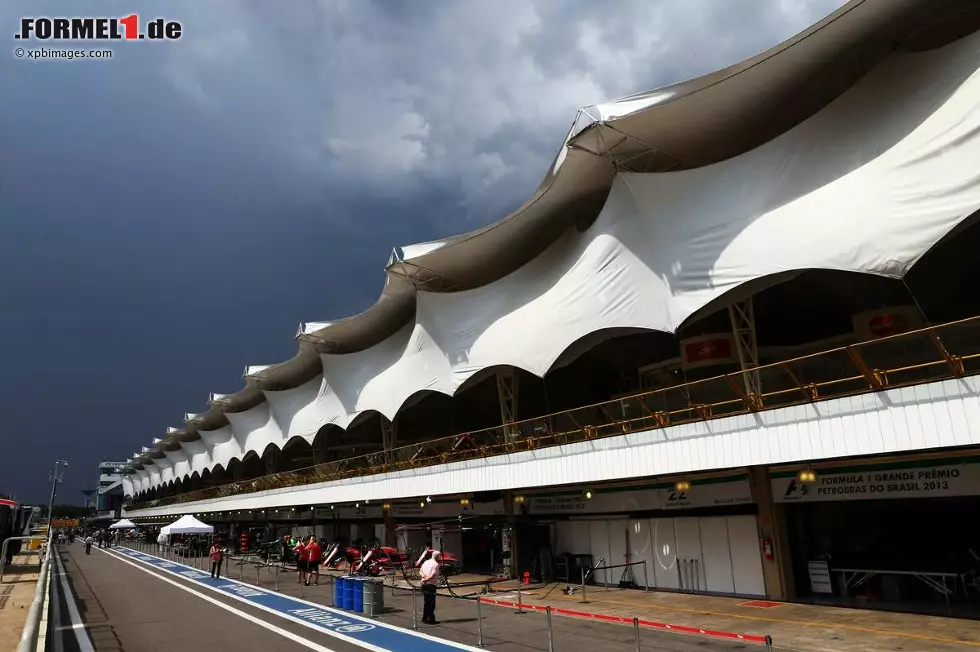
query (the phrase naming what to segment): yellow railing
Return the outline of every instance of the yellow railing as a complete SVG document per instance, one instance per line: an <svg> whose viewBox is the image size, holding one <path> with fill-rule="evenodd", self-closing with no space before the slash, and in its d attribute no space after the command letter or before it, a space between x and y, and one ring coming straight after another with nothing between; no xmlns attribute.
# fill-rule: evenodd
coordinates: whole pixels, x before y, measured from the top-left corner
<svg viewBox="0 0 980 652"><path fill-rule="evenodd" d="M667 427L687 423L902 387L949 378L980 373L980 316L816 353L758 367L752 373L758 374L758 384L745 383L742 371L632 395L605 402L489 428L315 465L294 471L272 474L134 504L132 510L212 499L220 497L448 463ZM763 390L756 393L745 388L758 386Z"/></svg>

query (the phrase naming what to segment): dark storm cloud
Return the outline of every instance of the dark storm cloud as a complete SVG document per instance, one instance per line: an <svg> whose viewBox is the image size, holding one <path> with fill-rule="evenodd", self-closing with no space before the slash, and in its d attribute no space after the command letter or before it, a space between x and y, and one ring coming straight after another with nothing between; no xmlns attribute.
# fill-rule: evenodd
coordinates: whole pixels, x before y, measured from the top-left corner
<svg viewBox="0 0 980 652"><path fill-rule="evenodd" d="M840 2L683 0L434 2L328 1L279 3L183 0L138 10L183 21L184 37L176 43L114 43L112 61L30 62L0 54L0 277L0 354L4 367L4 430L0 431L0 491L11 489L30 500L43 498L46 466L57 456L72 461L62 499L80 501L79 489L94 484L97 459L126 456L202 405L209 391L236 391L243 366L281 361L296 350L290 338L298 321L330 319L364 310L375 300L383 281L383 266L392 247L460 232L496 218L521 203L538 183L579 107L704 73L768 48L837 7ZM12 35L20 15L77 15L96 8L65 0L58 2L8 2L0 5L0 30ZM128 15L134 3L111 1L96 4L99 15Z"/></svg>

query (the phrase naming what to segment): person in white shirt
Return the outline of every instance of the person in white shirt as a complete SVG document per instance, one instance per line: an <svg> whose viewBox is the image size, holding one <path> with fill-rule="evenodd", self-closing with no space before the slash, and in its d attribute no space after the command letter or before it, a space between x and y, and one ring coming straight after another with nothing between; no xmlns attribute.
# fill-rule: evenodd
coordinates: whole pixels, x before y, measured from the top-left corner
<svg viewBox="0 0 980 652"><path fill-rule="evenodd" d="M438 624L435 617L436 592L441 570L440 559L441 561L441 555L439 551L433 551L429 559L422 564L420 571L420 577L422 582L423 598L423 611L422 622L434 625Z"/></svg>

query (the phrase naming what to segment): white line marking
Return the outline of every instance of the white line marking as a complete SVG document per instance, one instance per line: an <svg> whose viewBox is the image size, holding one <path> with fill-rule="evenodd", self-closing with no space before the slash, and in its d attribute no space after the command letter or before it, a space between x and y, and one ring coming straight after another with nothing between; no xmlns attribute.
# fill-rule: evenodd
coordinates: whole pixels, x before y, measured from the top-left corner
<svg viewBox="0 0 980 652"><path fill-rule="evenodd" d="M233 614L258 625L277 634L318 652L336 652L336 651L302 637L258 618L224 603L210 596L184 585L149 569L159 570L154 567L149 567L129 560L119 553L101 550L106 554L143 572L219 607ZM289 617L262 606L252 603L233 595L221 593L228 597L238 599L252 606L266 610L276 615L280 615L300 624L309 625L301 620ZM391 652L384 649L365 644L346 637L336 636L352 644L379 652ZM319 633L329 633L314 627Z"/></svg>
<svg viewBox="0 0 980 652"><path fill-rule="evenodd" d="M52 558L57 564L60 583L65 602L67 606L72 625L79 648L79 652L94 652L94 648L86 630L84 622L80 615L61 563L60 554L53 550L54 554Z"/></svg>
<svg viewBox="0 0 980 652"><path fill-rule="evenodd" d="M222 580L267 593L273 596L283 597L308 606L357 620L369 622L377 627L387 629L471 652L485 652L479 648L378 621L365 619L343 611L291 595L259 588L229 577L223 577ZM286 618L322 633L328 633L356 645L363 646L381 652L392 652L382 648L378 648L345 636L322 629L316 625L253 602L239 596L224 592L204 584L203 587L250 605L278 616ZM165 562L180 565L180 562L171 562L161 557L133 550L133 552L155 558ZM175 572L168 569L152 566L154 569L187 579ZM121 557L128 556L122 553ZM184 565L187 569L191 567Z"/></svg>

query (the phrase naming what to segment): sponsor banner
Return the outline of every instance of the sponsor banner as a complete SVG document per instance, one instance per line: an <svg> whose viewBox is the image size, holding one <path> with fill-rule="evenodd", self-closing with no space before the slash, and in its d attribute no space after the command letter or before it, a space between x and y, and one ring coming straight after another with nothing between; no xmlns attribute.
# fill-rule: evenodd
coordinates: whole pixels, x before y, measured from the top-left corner
<svg viewBox="0 0 980 652"><path fill-rule="evenodd" d="M780 503L942 497L980 495L980 464L938 464L930 466L912 465L904 468L884 467L877 469L854 471L837 471L830 469L817 471L816 481L812 483L800 483L795 476L771 479L774 500Z"/></svg>
<svg viewBox="0 0 980 652"><path fill-rule="evenodd" d="M501 500L494 503L485 503L462 505L457 501L446 501L427 503L422 507L420 503L398 504L391 505L391 513L396 518L453 518L461 515L466 516L503 514L503 505ZM496 504L497 509L493 509Z"/></svg>
<svg viewBox="0 0 980 652"><path fill-rule="evenodd" d="M316 510L316 519L337 519L346 520L369 519L382 519L382 502L364 504L339 506L332 509L325 509L321 508Z"/></svg>
<svg viewBox="0 0 980 652"><path fill-rule="evenodd" d="M118 474L121 470L127 466L127 462L116 462L104 461L99 464L99 468L101 472Z"/></svg>
<svg viewBox="0 0 980 652"><path fill-rule="evenodd" d="M852 317L854 332L859 341L866 341L924 327L923 321L920 312L913 306L896 306L879 310L869 311L853 315Z"/></svg>
<svg viewBox="0 0 980 652"><path fill-rule="evenodd" d="M742 477L729 480L698 483L692 481L690 490L678 492L672 486L626 491L594 492L591 499L587 499L583 493L535 496L529 496L525 503L526 511L531 514L583 514L628 513L650 510L671 510L726 506L752 503L751 489L747 478Z"/></svg>
<svg viewBox="0 0 980 652"><path fill-rule="evenodd" d="M491 516L504 514L502 501L483 503L472 503L465 507L457 501L436 501L423 505L419 502L405 503L393 503L389 510L394 519L417 518L454 518L461 515ZM337 507L333 510L320 508L316 510L316 519L330 519L351 520L366 519L379 520L383 518L382 503L377 503L373 502L366 505Z"/></svg>
<svg viewBox="0 0 980 652"><path fill-rule="evenodd" d="M730 333L721 333L689 338L681 341L682 361L683 366L688 369L700 367L731 363L736 361L733 337Z"/></svg>
<svg viewBox="0 0 980 652"><path fill-rule="evenodd" d="M79 527L80 523L80 519L53 519L50 524L50 527L57 528L75 527Z"/></svg>
<svg viewBox="0 0 980 652"><path fill-rule="evenodd" d="M226 578L212 579L209 574L185 565L169 561L124 547L115 547L108 554L119 554L180 577L189 582L248 603L258 608L304 624L329 635L349 641L362 647L379 650L397 650L401 652L444 652L476 649L468 646L432 638L392 625L377 622L365 617L324 606Z"/></svg>

